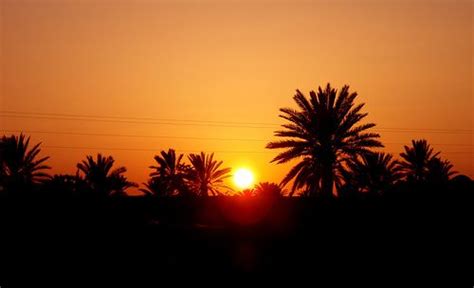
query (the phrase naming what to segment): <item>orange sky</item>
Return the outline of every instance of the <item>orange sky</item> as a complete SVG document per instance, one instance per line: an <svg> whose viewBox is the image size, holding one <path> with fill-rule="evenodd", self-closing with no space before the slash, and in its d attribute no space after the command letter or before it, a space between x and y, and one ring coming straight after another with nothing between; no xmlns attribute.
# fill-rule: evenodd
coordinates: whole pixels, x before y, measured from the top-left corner
<svg viewBox="0 0 474 288"><path fill-rule="evenodd" d="M338 87L347 83L360 94L358 101L366 103L367 120L377 123L388 151L397 155L412 138L426 138L455 165L455 169L473 177L473 134L460 131L449 135L452 129L473 130L473 6L471 1L144 1L41 1L1 0L0 5L0 111L7 111L169 119L186 119L218 122L211 125L195 122L190 125L151 124L123 122L100 122L0 117L0 127L5 130L114 134L129 134L145 136L199 137L206 139L117 137L44 134L31 134L34 141L42 141L46 146L139 149L148 151L114 150L99 149L106 154L112 154L119 164L127 166L129 179L140 183L145 181L155 152L170 147L185 151L216 151L216 157L232 167L247 166L255 170L257 180L279 182L289 167L267 164L277 152L263 149L276 126L260 125L256 128L222 126L248 126L243 124L231 125L222 122L282 123L277 116L279 107L293 106L292 97L296 88L306 92L328 82ZM78 149L45 147L42 153L51 156L50 164L56 172L75 172L75 164L87 154L100 152L96 149ZM249 140L227 140L210 138L253 139ZM419 131L400 131L400 129L424 129ZM430 131L426 129L446 129L450 131ZM397 128L390 131L382 128Z"/></svg>

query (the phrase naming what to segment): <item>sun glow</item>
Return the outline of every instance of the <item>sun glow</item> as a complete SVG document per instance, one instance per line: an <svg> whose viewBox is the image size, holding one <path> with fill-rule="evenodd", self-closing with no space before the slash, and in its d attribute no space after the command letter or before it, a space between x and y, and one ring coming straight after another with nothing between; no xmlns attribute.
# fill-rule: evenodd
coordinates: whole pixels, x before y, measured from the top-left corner
<svg viewBox="0 0 474 288"><path fill-rule="evenodd" d="M235 172L233 176L233 179L236 186L241 189L245 189L250 188L254 181L254 176L251 170L244 168L240 168L235 171Z"/></svg>

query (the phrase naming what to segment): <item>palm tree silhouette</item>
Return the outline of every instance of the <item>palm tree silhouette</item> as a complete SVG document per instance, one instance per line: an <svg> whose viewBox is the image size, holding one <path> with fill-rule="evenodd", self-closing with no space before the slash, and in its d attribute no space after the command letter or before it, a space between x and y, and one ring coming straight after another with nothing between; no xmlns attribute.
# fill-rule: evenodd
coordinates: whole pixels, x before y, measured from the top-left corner
<svg viewBox="0 0 474 288"><path fill-rule="evenodd" d="M437 157L439 154L439 152L435 153L426 140L422 139L423 140L412 140L412 147L404 146L405 152L399 154L403 160L400 164L403 174L407 181L412 182L425 182L428 172L428 165L431 159Z"/></svg>
<svg viewBox="0 0 474 288"><path fill-rule="evenodd" d="M33 185L43 182L51 177L43 171L51 168L43 163L49 159L49 157L44 157L37 160L37 157L41 150L40 147L41 143L36 144L30 149L28 149L30 137L26 138L22 133L18 137L14 135L9 137L5 136L1 137L0 146L0 190L25 189L29 188Z"/></svg>
<svg viewBox="0 0 474 288"><path fill-rule="evenodd" d="M266 182L262 182L258 184L257 184L254 190L256 195L256 196L263 197L278 197L283 196L284 192L279 185L275 183Z"/></svg>
<svg viewBox="0 0 474 288"><path fill-rule="evenodd" d="M87 189L85 181L77 175L57 174L50 178L45 184L45 191L51 195L55 197L68 197L75 196L73 197L81 196L85 193Z"/></svg>
<svg viewBox="0 0 474 288"><path fill-rule="evenodd" d="M243 190L242 191L237 193L236 195L242 197L252 197L256 196L256 192L255 189L249 188Z"/></svg>
<svg viewBox="0 0 474 288"><path fill-rule="evenodd" d="M354 159L347 163L348 171L344 175L344 179L346 190L351 189L357 192L369 193L371 195L379 195L385 192L390 188L401 178L400 167L397 161L392 160L393 156L385 153L365 153L359 158Z"/></svg>
<svg viewBox="0 0 474 288"><path fill-rule="evenodd" d="M141 191L151 195L162 196L189 195L189 190L186 185L186 176L189 174L190 166L180 162L182 161L183 154L176 155L175 149L169 149L168 152L162 150L160 154L153 157L158 164L158 166L150 166L150 168L156 170L149 175L151 177L145 185L148 189L140 189Z"/></svg>
<svg viewBox="0 0 474 288"><path fill-rule="evenodd" d="M210 195L214 196L219 194L219 189L223 188L230 189L230 188L223 184L224 179L230 177L231 168L225 168L219 169L223 162L224 161L219 161L213 160L213 153L206 155L203 151L199 154L190 154L188 158L191 164L192 168L187 178L190 182L193 189L199 196L206 197Z"/></svg>
<svg viewBox="0 0 474 288"><path fill-rule="evenodd" d="M129 182L125 176L122 174L126 172L126 167L121 167L111 170L115 160L111 156L105 157L99 153L97 156L97 160L95 161L92 156L88 156L82 162L77 164L78 171L83 173L84 180L87 184L89 189L97 196L118 196L126 194L125 189L138 186L135 183Z"/></svg>
<svg viewBox="0 0 474 288"><path fill-rule="evenodd" d="M300 162L293 167L281 182L282 186L294 180L290 195L300 188L305 188L308 194L313 196L320 193L325 197L333 197L333 182L340 183L341 176L338 172L346 161L368 152L371 147L384 147L377 139L380 134L364 132L376 125L372 123L354 126L368 115L360 112L365 104L354 105L354 100L357 96L356 92L349 93L349 86L343 86L339 92L328 84L324 90L319 86L317 93L311 90L309 100L298 90L293 98L300 110L285 108L279 109L282 113L280 117L291 122L282 126L287 129L274 132L275 136L287 138L277 142L270 142L266 147L272 149L287 148L271 161L280 164L295 159L300 159Z"/></svg>
<svg viewBox="0 0 474 288"><path fill-rule="evenodd" d="M138 190L142 192L147 196L166 197L171 196L171 195L167 189L163 182L156 178L149 178L146 183L142 183L145 187L146 188L141 188Z"/></svg>
<svg viewBox="0 0 474 288"><path fill-rule="evenodd" d="M426 177L427 183L438 184L447 184L453 175L457 174L459 172L452 171L453 165L447 160L443 160L438 157L432 157L428 162L427 166L428 170Z"/></svg>

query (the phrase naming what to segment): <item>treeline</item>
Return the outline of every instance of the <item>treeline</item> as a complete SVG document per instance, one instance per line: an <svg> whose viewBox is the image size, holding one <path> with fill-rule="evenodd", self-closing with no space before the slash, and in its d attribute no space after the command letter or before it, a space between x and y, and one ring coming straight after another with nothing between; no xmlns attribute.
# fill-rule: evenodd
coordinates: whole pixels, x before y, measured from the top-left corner
<svg viewBox="0 0 474 288"><path fill-rule="evenodd" d="M258 195L275 197L296 195L327 199L338 199L356 197L378 197L394 191L425 190L435 188L439 190L447 188L453 181L469 190L472 186L471 179L452 170L453 166L448 160L441 158L440 153L433 150L426 140L413 140L410 146L405 146L399 160L394 159L393 155L376 151L383 146L379 134L370 131L374 123L359 124L368 114L362 112L364 104L354 104L357 94L349 91L349 86L343 86L339 91L328 84L324 88L319 87L317 91L311 91L308 98L299 89L293 98L298 108L282 108L280 117L287 121L275 135L279 140L268 143L267 149L285 149L271 161L280 164L297 159L297 163L279 183L260 183L255 188L236 192L226 186L224 180L230 176L231 169L223 167L223 162L214 159L214 154L198 153L185 156L172 149L162 151L154 157L156 165L150 167L149 179L140 190L147 196L158 197L203 197L223 195L253 196ZM76 165L77 171L75 175L49 175L47 161L49 157L39 157L40 143L29 148L30 138L22 134L2 137L0 143L0 193L4 195L16 195L40 192L58 196L115 197L127 195L126 189L139 186L126 178L126 167L114 167L113 156L90 156Z"/></svg>
<svg viewBox="0 0 474 288"><path fill-rule="evenodd" d="M125 177L126 167L114 167L115 162L112 156L104 156L98 153L96 157L90 156L76 165L78 172L74 175L59 174L49 175L47 161L49 157L39 157L40 144L36 144L30 150L29 145L30 139L22 135L2 136L0 144L1 150L0 190L3 196L19 196L34 193L43 193L42 196L75 197L122 197L127 195L126 189L139 186ZM392 155L379 152L365 153L340 170L340 179L333 194L335 198L380 197L396 190L400 193L407 190L446 189L454 185L472 188L472 180L464 175L457 175L449 161L441 159L438 152L435 153L426 140L412 140L412 146L405 146L405 152L401 153L401 161L394 160ZM223 162L215 160L213 154L190 154L188 158L189 164L183 160L184 154L177 154L175 150L169 149L154 157L156 165L148 167L151 169L150 177L141 190L147 197L200 197L230 195L248 197L256 196L269 197L294 196L293 191L288 192L281 184L264 182L257 184L254 188L241 191L234 191L225 185L224 180L230 176L231 168L221 168ZM312 194L309 189L301 189L297 195L303 197L322 196L319 194Z"/></svg>

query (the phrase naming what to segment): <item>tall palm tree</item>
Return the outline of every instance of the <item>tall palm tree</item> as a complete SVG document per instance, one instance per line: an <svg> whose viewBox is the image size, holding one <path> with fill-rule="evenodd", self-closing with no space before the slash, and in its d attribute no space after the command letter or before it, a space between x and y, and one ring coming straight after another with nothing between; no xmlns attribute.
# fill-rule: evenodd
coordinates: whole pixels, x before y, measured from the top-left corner
<svg viewBox="0 0 474 288"><path fill-rule="evenodd" d="M378 195L384 193L400 179L400 168L397 161L392 160L393 156L385 153L367 153L358 158L347 163L349 170L344 178L346 186L358 192L365 192L374 195Z"/></svg>
<svg viewBox="0 0 474 288"><path fill-rule="evenodd" d="M188 178L195 191L201 196L206 197L210 195L214 196L219 194L219 189L226 188L231 189L225 185L223 181L230 176L231 168L225 168L219 169L223 162L224 161L219 161L213 160L213 153L206 155L203 151L199 154L190 154L188 158L191 164L192 168L188 176Z"/></svg>
<svg viewBox="0 0 474 288"><path fill-rule="evenodd" d="M309 195L321 194L326 197L332 197L334 182L339 183L341 178L338 172L345 162L367 152L371 148L384 146L377 140L380 134L365 132L370 128L375 127L373 123L364 124L356 126L362 119L366 117L368 113L361 113L364 104L354 105L354 100L357 96L356 92L349 93L349 86L343 86L339 92L328 84L324 90L320 86L317 93L311 90L309 100L298 90L293 98L299 109L285 108L279 109L282 113L280 117L290 122L282 125L286 130L275 131L275 136L285 138L285 140L269 143L266 147L270 149L287 149L271 161L280 164L296 159L300 161L289 172L281 182L282 186L293 180L293 184L290 195L300 188L305 188Z"/></svg>
<svg viewBox="0 0 474 288"><path fill-rule="evenodd" d="M41 150L40 147L41 143L36 144L30 149L28 148L30 140L30 137L26 138L22 133L18 137L14 135L7 137L8 136L3 136L0 141L0 188L5 189L23 189L34 184L37 184L46 180L51 176L44 172L46 170L51 168L43 163L50 158L48 157L39 158L37 157Z"/></svg>
<svg viewBox="0 0 474 288"><path fill-rule="evenodd" d="M82 172L84 179L90 190L98 196L117 196L126 194L125 189L138 186L134 182L129 182L123 174L127 171L125 167L119 167L112 170L114 160L111 156L105 157L100 154L97 155L97 160L94 160L92 156L87 156L85 160L77 164L78 171Z"/></svg>
<svg viewBox="0 0 474 288"><path fill-rule="evenodd" d="M189 166L181 162L183 154L176 155L175 149L169 149L168 152L162 150L160 154L153 157L158 164L158 166L150 166L151 169L154 169L154 172L150 173L150 180L144 185L148 188L140 191L157 196L189 195L185 180L190 168Z"/></svg>
<svg viewBox="0 0 474 288"><path fill-rule="evenodd" d="M405 152L399 154L404 159L400 162L400 166L402 170L404 176L408 181L421 182L425 181L428 173L428 165L431 159L438 156L439 152L435 153L431 147L426 140L422 139L423 140L412 140L412 147L404 146Z"/></svg>

